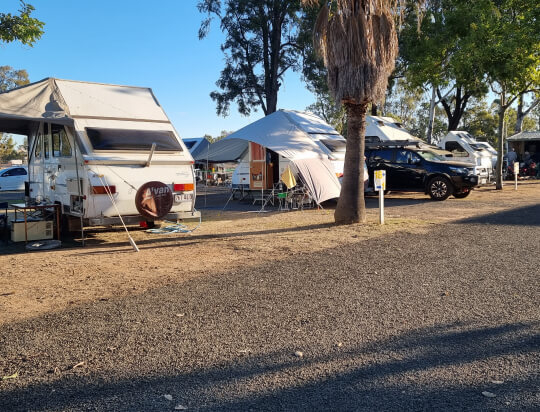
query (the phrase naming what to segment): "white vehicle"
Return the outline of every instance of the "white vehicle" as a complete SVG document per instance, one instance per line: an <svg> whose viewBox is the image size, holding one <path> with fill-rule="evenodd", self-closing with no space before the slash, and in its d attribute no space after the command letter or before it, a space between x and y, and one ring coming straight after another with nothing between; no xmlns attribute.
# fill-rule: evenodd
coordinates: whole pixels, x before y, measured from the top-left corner
<svg viewBox="0 0 540 412"><path fill-rule="evenodd" d="M391 141L420 141L422 140L412 135L403 127L401 123L390 117L372 116L366 116L366 126L365 139L366 143L373 143Z"/></svg>
<svg viewBox="0 0 540 412"><path fill-rule="evenodd" d="M477 141L472 135L465 131L450 131L438 144L439 147L452 153L456 161L463 161L475 165L475 172L479 177L479 184L485 184L493 178L497 157L497 152L489 143Z"/></svg>
<svg viewBox="0 0 540 412"><path fill-rule="evenodd" d="M193 159L150 89L146 88L90 83L50 78L0 94L0 131L9 131L28 135L29 147L29 182L27 194L31 201L61 204L63 215L82 218L85 226L118 224L120 214L127 223L155 220L141 215L140 204L136 206L135 197L142 185L147 194L165 193L170 204L160 217L171 219L198 217L200 213L194 210L195 194ZM146 188L148 182L161 182L161 188ZM142 199L149 199L143 193Z"/></svg>
<svg viewBox="0 0 540 412"><path fill-rule="evenodd" d="M11 167L0 170L0 191L9 191L24 190L25 185L25 181L27 181L28 173L26 166L14 166L16 167Z"/></svg>

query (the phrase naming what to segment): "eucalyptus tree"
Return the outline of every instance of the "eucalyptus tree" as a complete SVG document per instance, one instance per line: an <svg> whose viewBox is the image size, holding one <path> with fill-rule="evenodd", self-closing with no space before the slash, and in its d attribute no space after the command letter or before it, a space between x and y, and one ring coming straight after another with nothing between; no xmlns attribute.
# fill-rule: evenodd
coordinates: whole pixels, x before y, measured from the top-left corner
<svg viewBox="0 0 540 412"><path fill-rule="evenodd" d="M200 0L197 6L199 11L206 15L199 28L199 38L202 39L207 36L213 19L217 19L226 37L221 49L225 55L225 65L216 84L220 90L211 93L211 97L216 103L218 115L228 115L231 103L236 103L241 114L249 115L252 110L262 109L265 115L271 114L277 110L278 93L285 74L289 69L299 70L301 66L302 49L298 44L298 26L301 14L300 0Z"/></svg>
<svg viewBox="0 0 540 412"><path fill-rule="evenodd" d="M23 44L31 46L42 36L43 32L44 23L37 19L31 16L33 11L35 10L33 6L21 0L20 5L19 14L5 13L0 13L0 42L7 43L15 41L19 41Z"/></svg>

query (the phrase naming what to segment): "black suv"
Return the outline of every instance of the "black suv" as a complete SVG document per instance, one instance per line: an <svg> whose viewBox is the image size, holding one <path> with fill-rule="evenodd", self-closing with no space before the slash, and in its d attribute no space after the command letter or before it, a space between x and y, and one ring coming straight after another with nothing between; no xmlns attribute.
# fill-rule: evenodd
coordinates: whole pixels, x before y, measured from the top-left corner
<svg viewBox="0 0 540 412"><path fill-rule="evenodd" d="M474 168L471 164L452 161L448 161L440 151L431 147L401 146L390 147L386 146L367 147L365 152L371 187L373 187L373 170L386 170L386 189L400 191L422 191L427 194L433 199L441 201L446 199L451 195L457 198L465 198L478 183L478 177L474 173Z"/></svg>

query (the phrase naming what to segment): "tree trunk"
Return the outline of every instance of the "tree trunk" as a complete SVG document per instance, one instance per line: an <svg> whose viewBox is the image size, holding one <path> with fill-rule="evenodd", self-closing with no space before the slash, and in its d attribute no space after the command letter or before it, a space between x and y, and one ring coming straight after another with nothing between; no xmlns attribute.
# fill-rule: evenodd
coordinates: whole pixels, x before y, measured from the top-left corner
<svg viewBox="0 0 540 412"><path fill-rule="evenodd" d="M504 137L503 133L504 129L504 117L506 109L507 108L505 98L506 98L504 89L500 94L500 98L498 114L499 118L498 127L498 153L496 167L496 190L503 190L503 182L502 178L503 174L503 166L504 144Z"/></svg>
<svg viewBox="0 0 540 412"><path fill-rule="evenodd" d="M374 116L378 116L378 106L374 103L372 103L371 106L371 115Z"/></svg>
<svg viewBox="0 0 540 412"><path fill-rule="evenodd" d="M334 215L336 224L343 224L364 223L366 220L366 216L364 194L364 163L366 119L367 103L363 104L345 103L347 114L347 137L344 170L341 192Z"/></svg>
<svg viewBox="0 0 540 412"><path fill-rule="evenodd" d="M432 94L430 102L429 116L428 125L426 133L426 137L427 141L428 144L432 144L433 125L434 121L435 104L436 96L436 88L434 85L432 88Z"/></svg>

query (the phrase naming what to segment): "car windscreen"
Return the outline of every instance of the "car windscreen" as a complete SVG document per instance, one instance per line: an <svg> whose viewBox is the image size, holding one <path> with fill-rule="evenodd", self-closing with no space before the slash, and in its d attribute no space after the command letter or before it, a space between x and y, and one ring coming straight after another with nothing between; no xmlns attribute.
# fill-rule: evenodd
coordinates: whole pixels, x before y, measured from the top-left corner
<svg viewBox="0 0 540 412"><path fill-rule="evenodd" d="M182 147L176 138L172 131L133 130L123 129L86 128L87 135L94 149L95 150L118 151L147 151L151 150L152 144L156 142L156 151L182 151Z"/></svg>
<svg viewBox="0 0 540 412"><path fill-rule="evenodd" d="M431 161L435 161L440 162L447 160L441 156L433 152L424 150L420 150L422 151L417 151L418 154L422 156L425 160Z"/></svg>

